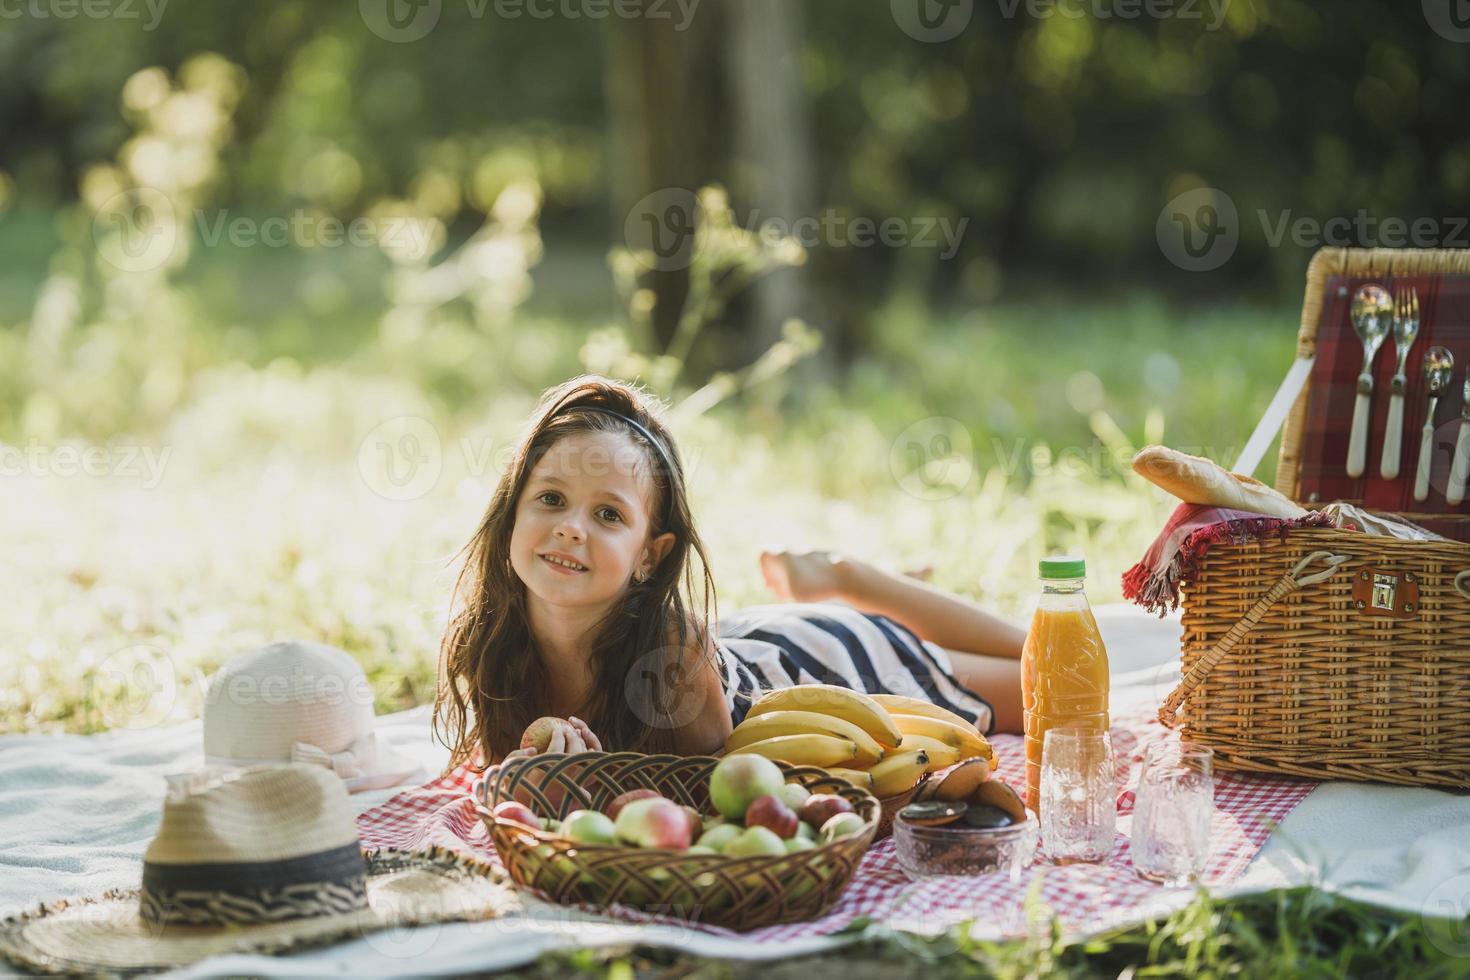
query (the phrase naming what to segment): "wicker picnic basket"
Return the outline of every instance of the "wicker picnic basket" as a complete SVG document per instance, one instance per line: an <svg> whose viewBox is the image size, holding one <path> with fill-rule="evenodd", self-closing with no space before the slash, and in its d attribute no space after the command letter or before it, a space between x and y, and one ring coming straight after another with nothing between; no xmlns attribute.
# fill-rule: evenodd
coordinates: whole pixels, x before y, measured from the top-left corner
<svg viewBox="0 0 1470 980"><path fill-rule="evenodd" d="M814 792L836 793L849 800L866 822L863 832L783 856L731 857L608 845L582 844L495 817L491 811L501 800L519 799L539 815L562 817L579 807L602 811L616 796L633 789L651 789L673 801L706 813L713 812L708 792L709 776L719 759L707 756L646 755L630 752L536 756L503 770L486 785L477 809L510 876L518 885L535 888L559 904L626 904L650 912L743 931L769 925L808 920L821 915L837 901L873 839L880 813L879 803L871 794L816 768L777 763L790 781L797 781Z"/></svg>
<svg viewBox="0 0 1470 980"><path fill-rule="evenodd" d="M1248 543L1222 542L1212 545L1184 590L1182 680L1159 709L1164 724L1182 723L1183 736L1213 747L1220 769L1442 787L1470 786L1470 544L1454 541L1412 541L1332 528L1313 528ZM1339 329L1344 294L1364 279L1439 282L1454 276L1470 280L1470 251L1435 251L1321 249L1310 263L1297 356L1316 357L1321 329ZM1307 507L1331 499L1305 489L1301 473L1314 448L1303 438L1314 393L1310 381L1294 405L1283 435L1276 487ZM1464 538L1467 505L1400 514L1452 537ZM1417 432L1419 419L1406 415L1406 432Z"/></svg>

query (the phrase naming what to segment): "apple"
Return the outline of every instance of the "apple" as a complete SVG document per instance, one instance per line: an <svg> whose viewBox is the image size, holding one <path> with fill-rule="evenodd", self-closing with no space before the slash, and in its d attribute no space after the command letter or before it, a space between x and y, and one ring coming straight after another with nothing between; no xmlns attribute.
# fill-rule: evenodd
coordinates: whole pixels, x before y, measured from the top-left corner
<svg viewBox="0 0 1470 980"><path fill-rule="evenodd" d="M788 854L812 849L816 846L813 841L799 836L795 836L783 841L783 846Z"/></svg>
<svg viewBox="0 0 1470 980"><path fill-rule="evenodd" d="M622 807L614 824L617 839L643 847L684 850L690 845L690 825L687 815L681 807L662 797L635 800Z"/></svg>
<svg viewBox="0 0 1470 980"><path fill-rule="evenodd" d="M804 820L799 822L796 836L812 841L817 840L817 831L812 825Z"/></svg>
<svg viewBox="0 0 1470 980"><path fill-rule="evenodd" d="M754 800L747 809L745 819L747 827L758 826L766 827L783 839L792 837L796 834L799 822L797 815L778 795L765 795Z"/></svg>
<svg viewBox="0 0 1470 980"><path fill-rule="evenodd" d="M780 856L786 853L785 844L773 831L761 826L753 826L745 829L725 847L722 853L726 856L734 857L755 856Z"/></svg>
<svg viewBox="0 0 1470 980"><path fill-rule="evenodd" d="M523 733L520 743L519 749L536 748L538 755L547 751L560 719L549 716L543 716L532 722Z"/></svg>
<svg viewBox="0 0 1470 980"><path fill-rule="evenodd" d="M697 841L698 845L708 847L721 852L728 844L742 833L742 828L734 824L723 824L706 831Z"/></svg>
<svg viewBox="0 0 1470 980"><path fill-rule="evenodd" d="M686 813L690 822L690 832L691 840L698 837L704 832L704 825L703 818L697 810L689 806L685 805L681 807Z"/></svg>
<svg viewBox="0 0 1470 980"><path fill-rule="evenodd" d="M720 852L714 847L701 844L693 844L686 850L686 854L716 855Z"/></svg>
<svg viewBox="0 0 1470 980"><path fill-rule="evenodd" d="M636 789L621 794L612 800L605 810L606 815L615 822L623 807L636 800L656 798L662 798L656 791L649 789Z"/></svg>
<svg viewBox="0 0 1470 980"><path fill-rule="evenodd" d="M784 775L775 762L750 752L723 758L715 767L710 776L710 798L717 810L730 820L742 820L749 805L759 797L779 793L785 782Z"/></svg>
<svg viewBox="0 0 1470 980"><path fill-rule="evenodd" d="M854 808L848 800L835 794L817 793L811 795L800 810L800 818L816 828L820 828L832 817L840 813L852 812Z"/></svg>
<svg viewBox="0 0 1470 980"><path fill-rule="evenodd" d="M820 832L821 842L824 844L860 831L865 827L866 821L859 815L850 811L836 814L823 824Z"/></svg>
<svg viewBox="0 0 1470 980"><path fill-rule="evenodd" d="M569 839L583 844L615 844L617 839L614 822L607 816L597 811L582 809L570 813L562 822L562 834Z"/></svg>
<svg viewBox="0 0 1470 980"><path fill-rule="evenodd" d="M779 796L792 810L799 813L809 797L812 795L810 790L798 783L787 783L781 789Z"/></svg>
<svg viewBox="0 0 1470 980"><path fill-rule="evenodd" d="M507 800L496 805L492 812L495 817L523 825L530 829L542 830L542 826L539 819L529 807L517 801Z"/></svg>

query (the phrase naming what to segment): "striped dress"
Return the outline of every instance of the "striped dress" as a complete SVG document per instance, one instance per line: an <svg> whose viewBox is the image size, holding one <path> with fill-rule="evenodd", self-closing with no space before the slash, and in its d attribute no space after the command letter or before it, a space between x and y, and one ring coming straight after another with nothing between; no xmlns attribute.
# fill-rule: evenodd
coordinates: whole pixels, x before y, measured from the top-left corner
<svg viewBox="0 0 1470 980"><path fill-rule="evenodd" d="M963 686L955 676L948 652L930 641L921 641L912 631L888 617L867 614L841 603L785 603L747 607L721 617L715 642L726 700L734 726L742 722L751 704L764 692L809 683L833 684L865 692L904 695L929 701L973 721L987 735L994 731L994 716L991 706L981 695Z"/></svg>

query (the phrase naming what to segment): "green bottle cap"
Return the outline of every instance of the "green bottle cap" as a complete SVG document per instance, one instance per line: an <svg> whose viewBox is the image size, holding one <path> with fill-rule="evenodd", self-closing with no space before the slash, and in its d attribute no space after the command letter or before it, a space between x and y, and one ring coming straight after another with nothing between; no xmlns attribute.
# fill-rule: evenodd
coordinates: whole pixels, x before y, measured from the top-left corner
<svg viewBox="0 0 1470 980"><path fill-rule="evenodd" d="M1055 556L1042 559L1039 563L1039 577L1043 579L1080 579L1085 577L1085 560L1079 556Z"/></svg>

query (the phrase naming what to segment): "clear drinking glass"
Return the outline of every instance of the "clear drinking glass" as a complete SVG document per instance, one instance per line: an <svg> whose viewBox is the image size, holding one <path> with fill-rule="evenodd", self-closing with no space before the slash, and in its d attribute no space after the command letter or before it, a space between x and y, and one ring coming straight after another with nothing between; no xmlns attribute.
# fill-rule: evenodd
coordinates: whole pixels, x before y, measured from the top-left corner
<svg viewBox="0 0 1470 980"><path fill-rule="evenodd" d="M1189 743L1161 742L1148 746L1136 794L1132 836L1132 857L1137 872L1147 879L1180 886L1198 881L1209 852L1211 819L1214 798L1213 753L1209 747Z"/></svg>
<svg viewBox="0 0 1470 980"><path fill-rule="evenodd" d="M1043 743L1039 811L1042 846L1047 856L1056 863L1095 862L1106 860L1112 850L1116 825L1116 798L1114 757L1109 733L1105 730L1064 727L1047 730Z"/></svg>

